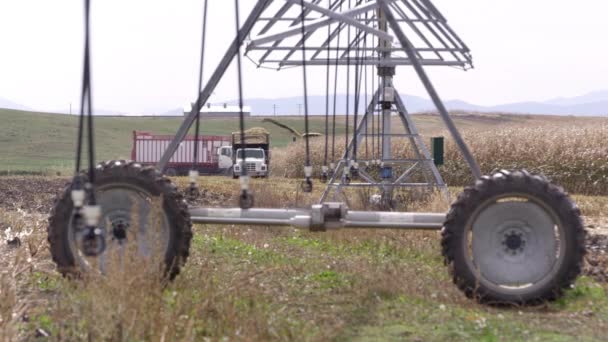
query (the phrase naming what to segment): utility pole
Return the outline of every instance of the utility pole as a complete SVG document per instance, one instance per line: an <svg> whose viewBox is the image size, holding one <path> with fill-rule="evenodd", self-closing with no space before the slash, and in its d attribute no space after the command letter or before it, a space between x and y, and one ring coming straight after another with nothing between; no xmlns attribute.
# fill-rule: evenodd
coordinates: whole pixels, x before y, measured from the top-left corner
<svg viewBox="0 0 608 342"><path fill-rule="evenodd" d="M301 112L302 104L298 104L298 115L301 116Z"/></svg>
<svg viewBox="0 0 608 342"><path fill-rule="evenodd" d="M273 113L276 118L276 108L277 108L276 104L273 104Z"/></svg>
<svg viewBox="0 0 608 342"><path fill-rule="evenodd" d="M69 114L72 115L72 104L70 101L69 108Z"/></svg>

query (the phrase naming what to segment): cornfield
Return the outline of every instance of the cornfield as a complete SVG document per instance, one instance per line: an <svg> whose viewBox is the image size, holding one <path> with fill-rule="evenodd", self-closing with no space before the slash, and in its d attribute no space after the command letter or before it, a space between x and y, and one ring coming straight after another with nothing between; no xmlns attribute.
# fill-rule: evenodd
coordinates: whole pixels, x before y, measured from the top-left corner
<svg viewBox="0 0 608 342"><path fill-rule="evenodd" d="M490 131L468 130L463 131L463 135L485 175L497 169L517 169L524 168L533 173L541 173L570 192L591 195L608 195L608 125L563 126L546 124L535 127L517 126L510 126ZM451 186L463 186L472 183L472 176L455 143L448 137L445 148L445 164L439 168L445 182ZM303 161L305 157L304 141L300 141L285 148L273 151L273 174L288 177L303 177ZM310 139L311 153L311 161L318 176L324 160L325 147L325 138ZM413 157L409 141L402 139L392 139L393 155L399 158L409 158ZM339 159L344 152L345 145L343 136L336 136L335 158ZM371 140L367 145L367 152L364 139L358 150L359 158L372 157ZM328 150L329 160L332 159L331 145ZM445 131L444 136L449 136Z"/></svg>

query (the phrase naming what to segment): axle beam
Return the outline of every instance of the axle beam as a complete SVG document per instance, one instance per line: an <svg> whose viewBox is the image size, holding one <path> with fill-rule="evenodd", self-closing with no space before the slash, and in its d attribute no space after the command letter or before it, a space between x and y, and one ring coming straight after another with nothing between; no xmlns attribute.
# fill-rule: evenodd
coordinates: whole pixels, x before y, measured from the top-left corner
<svg viewBox="0 0 608 342"><path fill-rule="evenodd" d="M239 208L190 208L191 219L193 223L206 224L270 225L279 226L290 226L318 231L324 231L329 229L352 228L401 229L438 230L442 228L445 220L445 214L437 213L380 212L372 211L354 211L348 210L343 203L323 203L325 204L314 205L309 209L281 209L257 208L244 210Z"/></svg>

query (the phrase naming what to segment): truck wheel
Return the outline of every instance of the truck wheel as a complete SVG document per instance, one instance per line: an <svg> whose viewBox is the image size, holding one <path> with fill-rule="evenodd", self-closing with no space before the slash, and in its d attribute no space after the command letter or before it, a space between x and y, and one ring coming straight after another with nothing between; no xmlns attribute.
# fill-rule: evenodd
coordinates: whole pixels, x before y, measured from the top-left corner
<svg viewBox="0 0 608 342"><path fill-rule="evenodd" d="M190 242L192 237L191 222L186 203L168 178L162 176L158 171L151 167L143 168L138 164L128 161L111 161L99 165L96 169L95 189L97 202L102 208L102 216L100 225L107 247L99 256L87 257L83 252L81 246L83 231L74 218L74 209L71 197L71 188L69 184L63 194L59 197L49 218L48 235L52 257L60 272L65 275L75 275L95 270L103 274L121 271L121 267L112 267L120 264L126 252L131 252L140 259L151 260L159 263L160 269L164 269L165 275L172 279L176 276L189 255Z"/></svg>
<svg viewBox="0 0 608 342"><path fill-rule="evenodd" d="M166 168L165 174L166 176L173 177L177 176L178 174L177 170L173 168L168 168L167 170Z"/></svg>
<svg viewBox="0 0 608 342"><path fill-rule="evenodd" d="M560 187L550 184L544 176L532 175L524 170L512 172L502 171L477 181L475 185L466 189L452 205L446 219L442 233L442 251L446 263L450 268L454 282L466 295L484 303L497 304L534 304L558 298L575 280L581 271L585 252L585 233L579 210Z"/></svg>

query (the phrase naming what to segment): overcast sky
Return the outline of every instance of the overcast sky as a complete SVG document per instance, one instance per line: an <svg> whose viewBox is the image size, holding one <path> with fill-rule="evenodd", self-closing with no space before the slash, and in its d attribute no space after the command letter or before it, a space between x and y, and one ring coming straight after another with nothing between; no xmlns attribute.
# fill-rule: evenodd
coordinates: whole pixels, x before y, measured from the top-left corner
<svg viewBox="0 0 608 342"><path fill-rule="evenodd" d="M450 68L429 67L428 71L440 94L446 100L456 98L483 105L532 100L543 100L560 96L574 96L593 91L608 89L608 19L608 2L601 0L434 0L435 4L447 18L449 23L472 50L476 68L467 72ZM182 106L195 98L196 90L203 0L93 0L93 72L94 106L108 110L155 113ZM40 110L64 110L72 103L77 106L82 64L82 0L0 0L0 97ZM245 62L245 97L266 97L301 96L300 70L280 71L257 70L251 63ZM234 36L233 0L210 0L210 15L206 75L210 74ZM402 93L425 96L424 92L411 71L401 67L395 82ZM236 98L236 75L230 70L210 101ZM310 69L310 94L324 94L324 70ZM243 19L256 0L241 0Z"/></svg>

